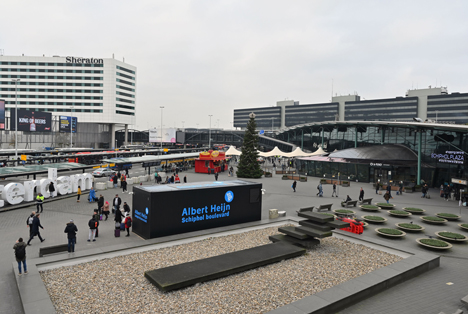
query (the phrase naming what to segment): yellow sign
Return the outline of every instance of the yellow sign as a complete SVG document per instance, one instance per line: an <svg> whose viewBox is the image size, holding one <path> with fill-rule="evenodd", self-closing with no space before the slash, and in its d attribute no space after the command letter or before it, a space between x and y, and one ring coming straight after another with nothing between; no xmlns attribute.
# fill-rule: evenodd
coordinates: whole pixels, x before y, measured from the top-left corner
<svg viewBox="0 0 468 314"><path fill-rule="evenodd" d="M211 154L212 157L215 158L219 156L219 151L213 151Z"/></svg>
<svg viewBox="0 0 468 314"><path fill-rule="evenodd" d="M21 156L21 160L26 161L27 159L27 155L22 154Z"/></svg>
<svg viewBox="0 0 468 314"><path fill-rule="evenodd" d="M164 152L168 152L170 150L166 148L163 149Z"/></svg>

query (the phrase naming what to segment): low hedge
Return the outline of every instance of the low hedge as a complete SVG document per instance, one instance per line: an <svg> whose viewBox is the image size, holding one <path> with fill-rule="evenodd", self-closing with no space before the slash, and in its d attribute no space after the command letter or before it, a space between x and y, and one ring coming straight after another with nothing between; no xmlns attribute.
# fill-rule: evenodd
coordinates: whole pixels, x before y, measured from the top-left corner
<svg viewBox="0 0 468 314"><path fill-rule="evenodd" d="M406 207L405 209L406 211L417 212L422 212L425 210L418 208Z"/></svg>
<svg viewBox="0 0 468 314"><path fill-rule="evenodd" d="M389 212L393 214L400 215L405 215L405 216L409 215L409 213L405 211L399 210L390 210Z"/></svg>
<svg viewBox="0 0 468 314"><path fill-rule="evenodd" d="M406 223L399 223L398 225L402 227L403 228L412 229L417 230L422 229L422 226L416 224Z"/></svg>
<svg viewBox="0 0 468 314"><path fill-rule="evenodd" d="M379 207L374 205L361 205L361 208L368 209L379 209Z"/></svg>
<svg viewBox="0 0 468 314"><path fill-rule="evenodd" d="M362 217L369 220L380 221L384 221L385 219L385 218L378 216L364 216Z"/></svg>
<svg viewBox="0 0 468 314"><path fill-rule="evenodd" d="M447 218L459 218L459 215L452 214L448 213L438 213L435 215L441 216Z"/></svg>
<svg viewBox="0 0 468 314"><path fill-rule="evenodd" d="M467 228L468 228L468 224L461 224L462 227Z"/></svg>
<svg viewBox="0 0 468 314"><path fill-rule="evenodd" d="M438 232L438 236L439 234L440 236L452 239L457 239L455 240L462 239L466 239L466 236L463 235L458 233L448 232Z"/></svg>
<svg viewBox="0 0 468 314"><path fill-rule="evenodd" d="M351 214L355 212L351 210L341 209L337 209L339 210L336 210L333 212L345 214Z"/></svg>
<svg viewBox="0 0 468 314"><path fill-rule="evenodd" d="M377 206L382 206L387 207L394 206L394 204L386 203L377 203Z"/></svg>
<svg viewBox="0 0 468 314"><path fill-rule="evenodd" d="M378 230L379 232L391 235L401 235L404 233L401 231L396 229L390 228L379 228Z"/></svg>
<svg viewBox="0 0 468 314"><path fill-rule="evenodd" d="M422 219L429 221L441 222L446 220L445 219L437 217L429 216L423 216Z"/></svg>
<svg viewBox="0 0 468 314"><path fill-rule="evenodd" d="M436 247L445 247L450 246L445 242L440 240L432 239L421 239L420 242L424 244Z"/></svg>

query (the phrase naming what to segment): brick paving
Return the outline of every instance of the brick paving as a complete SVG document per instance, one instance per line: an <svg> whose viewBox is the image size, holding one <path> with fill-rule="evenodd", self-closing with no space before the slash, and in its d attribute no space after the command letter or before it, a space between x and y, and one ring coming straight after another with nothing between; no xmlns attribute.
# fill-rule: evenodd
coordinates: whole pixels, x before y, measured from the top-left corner
<svg viewBox="0 0 468 314"><path fill-rule="evenodd" d="M465 269L468 262L468 243L456 244L449 252L442 252L441 267L428 274L427 273L367 300L361 302L339 313L438 313L443 310L446 314L452 313L462 306L460 299L468 293L468 275ZM41 230L41 235L47 240L41 244L37 238L32 241L32 246L28 247L27 254L29 258L38 257L38 251L40 247L66 243L65 224L73 218L79 229L77 251L113 245L119 243L134 243L145 241L133 233L131 237L114 238L113 233L114 224L112 220L101 222L100 235L96 242L87 242L88 230L87 223L96 205L88 203L84 194L80 203L76 203L76 198L67 198L44 203L44 212L40 217L45 230ZM382 196L376 195L371 184L351 182L351 187L339 187L339 198L331 198L332 189L330 185L324 185L324 198L315 197L319 178L308 177L308 182L298 182L296 194L291 189L291 180L281 180L281 175L254 180L264 184L262 219L268 219L268 209L275 208L286 211L288 216L296 216L297 208L330 203L334 203L333 209L340 208L339 202L349 194L352 199L357 199L360 187L364 188L366 198L374 197L373 202L383 202ZM12 248L16 239L20 237L27 238L28 232L26 225L26 219L35 206L31 206L0 213L0 235L3 240L0 244L1 252L0 261L3 266L0 270L0 313L23 313L11 267L14 256ZM445 202L437 196L437 191L433 190L431 194L433 198L429 200L420 198L420 193L406 194L399 196L394 195L392 202L397 205L397 209L410 206L426 209L428 215L438 212L461 213L456 201ZM378 214L388 219L386 227L393 227L396 222L409 221L423 225L426 229L424 234L434 236L434 232L444 230L467 234L455 224L468 221L465 217L468 208L462 207L462 221L450 222L443 226L428 225L420 221L419 215L401 219L389 216L384 210ZM373 229L379 226L372 225L365 231L365 235L387 241L396 247L408 248L425 251L413 240L424 235L422 234L407 234L406 239L392 240L377 236ZM116 193L131 206L131 194L121 192L120 188L101 192L109 203ZM186 174L189 182L214 180L213 175L197 174L190 172L182 173L182 177ZM226 173L222 173L218 180L232 180L237 178L228 177ZM130 172L143 174L143 169L135 168ZM359 216L366 214L359 209L352 208ZM450 281L454 285L445 285ZM129 192L133 189L129 185Z"/></svg>

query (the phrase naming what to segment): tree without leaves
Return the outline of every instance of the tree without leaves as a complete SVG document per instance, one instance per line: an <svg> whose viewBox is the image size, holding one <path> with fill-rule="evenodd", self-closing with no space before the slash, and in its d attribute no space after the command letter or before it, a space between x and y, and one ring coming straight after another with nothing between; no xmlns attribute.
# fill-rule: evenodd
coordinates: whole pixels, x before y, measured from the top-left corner
<svg viewBox="0 0 468 314"><path fill-rule="evenodd" d="M240 178L260 178L263 174L258 161L258 154L257 150L258 146L258 135L256 129L255 116L254 112L249 115L250 118L247 124L242 148L242 152L238 166L237 175Z"/></svg>

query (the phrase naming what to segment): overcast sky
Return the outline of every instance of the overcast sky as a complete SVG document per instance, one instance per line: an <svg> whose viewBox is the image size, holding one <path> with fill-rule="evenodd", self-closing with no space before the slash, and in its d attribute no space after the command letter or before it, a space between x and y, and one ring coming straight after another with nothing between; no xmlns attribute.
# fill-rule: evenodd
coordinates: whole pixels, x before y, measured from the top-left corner
<svg viewBox="0 0 468 314"><path fill-rule="evenodd" d="M468 92L468 1L301 1L221 1L138 0L134 1L62 1L1 1L0 46L5 55L50 56L54 55L105 58L116 57L138 67L136 129L160 126L160 106L165 106L163 124L168 127L192 127L208 127L211 113L213 127L230 128L233 120L233 109L274 106L278 100L292 99L304 104L327 102L331 100L333 79L333 94L344 95L357 93L366 99L389 98L404 95L407 89L440 85L448 87L449 92Z"/></svg>

